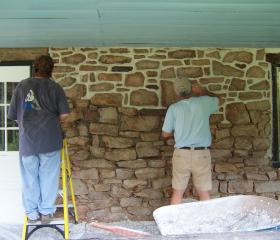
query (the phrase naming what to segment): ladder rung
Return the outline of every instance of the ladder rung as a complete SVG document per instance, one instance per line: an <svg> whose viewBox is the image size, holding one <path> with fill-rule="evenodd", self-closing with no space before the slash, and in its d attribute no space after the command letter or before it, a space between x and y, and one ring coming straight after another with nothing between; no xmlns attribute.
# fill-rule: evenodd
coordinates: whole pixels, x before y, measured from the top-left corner
<svg viewBox="0 0 280 240"><path fill-rule="evenodd" d="M64 207L63 204L59 204L55 206L58 208L63 208ZM74 207L73 204L68 204L67 208L68 207L69 208L73 208Z"/></svg>
<svg viewBox="0 0 280 240"><path fill-rule="evenodd" d="M38 221L34 223L31 223L27 222L27 226L33 226L44 225L48 226L46 225L64 225L64 220L60 219L54 219L48 223L45 223L47 224L40 222L42 221Z"/></svg>

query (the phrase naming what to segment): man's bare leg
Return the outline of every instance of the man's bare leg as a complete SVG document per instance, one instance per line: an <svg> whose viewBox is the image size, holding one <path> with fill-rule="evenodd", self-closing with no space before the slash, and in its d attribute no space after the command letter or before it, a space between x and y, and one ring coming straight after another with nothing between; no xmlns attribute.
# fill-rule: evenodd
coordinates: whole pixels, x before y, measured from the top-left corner
<svg viewBox="0 0 280 240"><path fill-rule="evenodd" d="M184 195L185 190L181 190L175 189L173 187L172 197L171 195L171 200L170 204L173 205L181 203L183 198L183 193Z"/></svg>
<svg viewBox="0 0 280 240"><path fill-rule="evenodd" d="M197 191L199 198L200 201L207 200L211 199L210 198L210 196L209 191Z"/></svg>

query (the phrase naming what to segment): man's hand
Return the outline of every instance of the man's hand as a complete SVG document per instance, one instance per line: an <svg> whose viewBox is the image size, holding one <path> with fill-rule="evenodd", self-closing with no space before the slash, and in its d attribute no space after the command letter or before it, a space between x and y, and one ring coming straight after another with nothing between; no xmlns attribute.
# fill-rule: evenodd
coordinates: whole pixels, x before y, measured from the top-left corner
<svg viewBox="0 0 280 240"><path fill-rule="evenodd" d="M65 120L69 115L70 114L67 113L59 115L59 119L61 122L65 121Z"/></svg>
<svg viewBox="0 0 280 240"><path fill-rule="evenodd" d="M172 131L170 134L170 132L166 132L162 131L162 136L164 139L168 139L168 138L172 137L173 133L172 135Z"/></svg>

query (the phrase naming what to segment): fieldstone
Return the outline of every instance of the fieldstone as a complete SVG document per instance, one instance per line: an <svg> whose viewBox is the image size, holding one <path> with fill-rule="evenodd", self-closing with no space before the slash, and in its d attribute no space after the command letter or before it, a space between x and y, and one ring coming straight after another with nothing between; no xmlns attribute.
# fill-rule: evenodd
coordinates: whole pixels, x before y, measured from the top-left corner
<svg viewBox="0 0 280 240"><path fill-rule="evenodd" d="M93 59L97 59L98 53L96 52L92 52L88 53L87 57L88 55L88 58Z"/></svg>
<svg viewBox="0 0 280 240"><path fill-rule="evenodd" d="M99 178L98 173L98 171L94 168L90 169L84 170L74 171L73 172L73 178L84 179L97 179Z"/></svg>
<svg viewBox="0 0 280 240"><path fill-rule="evenodd" d="M152 208L146 207L128 207L127 209L128 213L133 214L131 215L136 215L138 218L142 216L150 216L152 214L153 210Z"/></svg>
<svg viewBox="0 0 280 240"><path fill-rule="evenodd" d="M120 129L123 131L129 130L130 131L138 131L149 132L153 130L158 129L160 125L160 120L159 116L137 116L133 117L127 116L122 116L121 120L121 124Z"/></svg>
<svg viewBox="0 0 280 240"><path fill-rule="evenodd" d="M89 86L89 91L100 92L110 91L110 90L114 89L114 84L110 83L96 83L98 84L93 84Z"/></svg>
<svg viewBox="0 0 280 240"><path fill-rule="evenodd" d="M131 66L113 66L112 68L112 72L129 72L133 70L133 67Z"/></svg>
<svg viewBox="0 0 280 240"><path fill-rule="evenodd" d="M106 159L111 161L132 160L136 159L136 151L133 149L113 149L112 151L108 152L105 153L105 157Z"/></svg>
<svg viewBox="0 0 280 240"><path fill-rule="evenodd" d="M78 179L73 179L72 181L73 185L73 189L75 189L75 195L84 195L89 193L87 185L82 181Z"/></svg>
<svg viewBox="0 0 280 240"><path fill-rule="evenodd" d="M177 68L177 76L180 77L185 77L196 78L201 77L203 76L203 72L201 67L181 67Z"/></svg>
<svg viewBox="0 0 280 240"><path fill-rule="evenodd" d="M75 107L78 108L82 108L80 109L86 108L84 109L88 108L89 104L89 100L85 99L75 99Z"/></svg>
<svg viewBox="0 0 280 240"><path fill-rule="evenodd" d="M271 109L271 105L269 101L267 100L261 100L263 101L258 101L246 103L246 108L249 110L256 110L265 111Z"/></svg>
<svg viewBox="0 0 280 240"><path fill-rule="evenodd" d="M65 121L65 122L70 123L74 122L83 118L83 115L81 111L77 110L72 110L74 111L71 111Z"/></svg>
<svg viewBox="0 0 280 240"><path fill-rule="evenodd" d="M223 61L224 62L230 62L237 61L247 63L252 63L253 59L253 54L249 52L243 51L237 51L235 52L229 52L224 56Z"/></svg>
<svg viewBox="0 0 280 240"><path fill-rule="evenodd" d="M134 49L134 52L138 54L141 53L149 53L149 50L147 49L143 49L139 48L141 49Z"/></svg>
<svg viewBox="0 0 280 240"><path fill-rule="evenodd" d="M110 185L102 184L95 184L94 187L95 192L106 192L110 191L111 187Z"/></svg>
<svg viewBox="0 0 280 240"><path fill-rule="evenodd" d="M88 136L88 129L87 125L83 122L80 122L77 127L79 132L79 135L82 136Z"/></svg>
<svg viewBox="0 0 280 240"><path fill-rule="evenodd" d="M164 177L166 178L161 178L153 180L152 181L152 185L153 189L159 189L166 188L171 186L171 177Z"/></svg>
<svg viewBox="0 0 280 240"><path fill-rule="evenodd" d="M244 75L243 71L237 69L233 67L226 65L223 64L217 61L213 61L213 73L216 75L230 76L235 77L242 77Z"/></svg>
<svg viewBox="0 0 280 240"><path fill-rule="evenodd" d="M81 65L79 69L79 71L86 71L90 72L103 71L107 71L108 69L109 68L105 66L89 65Z"/></svg>
<svg viewBox="0 0 280 240"><path fill-rule="evenodd" d="M91 153L94 158L103 158L105 154L105 148L99 147L93 147L95 146L91 147L90 148Z"/></svg>
<svg viewBox="0 0 280 240"><path fill-rule="evenodd" d="M211 51L213 52L206 53L206 56L210 58L214 58L218 59L222 58L220 56L220 52L218 51Z"/></svg>
<svg viewBox="0 0 280 240"><path fill-rule="evenodd" d="M145 79L143 73L139 72L135 72L137 73L134 73L126 75L125 82L125 86L128 87L140 87L144 86L144 81Z"/></svg>
<svg viewBox="0 0 280 240"><path fill-rule="evenodd" d="M136 148L137 156L141 158L142 157L154 157L159 156L159 149L153 146L151 142L139 142L136 144Z"/></svg>
<svg viewBox="0 0 280 240"><path fill-rule="evenodd" d="M62 58L62 63L70 64L74 65L78 65L85 61L86 59L85 55L78 53L65 57Z"/></svg>
<svg viewBox="0 0 280 240"><path fill-rule="evenodd" d="M129 179L131 180L124 180L123 183L123 187L127 189L131 189L135 190L138 189L142 189L147 186L148 182L145 180L133 179Z"/></svg>
<svg viewBox="0 0 280 240"><path fill-rule="evenodd" d="M216 124L221 123L224 119L224 115L222 114L212 114L210 117L210 124Z"/></svg>
<svg viewBox="0 0 280 240"><path fill-rule="evenodd" d="M129 49L125 48L110 48L110 52L113 53L129 53L130 52Z"/></svg>
<svg viewBox="0 0 280 240"><path fill-rule="evenodd" d="M218 149L212 149L211 152L211 156L213 160L226 160L231 157L232 157L232 154L230 150Z"/></svg>
<svg viewBox="0 0 280 240"><path fill-rule="evenodd" d="M265 50L263 49L258 49L256 53L256 60L264 60L265 56Z"/></svg>
<svg viewBox="0 0 280 240"><path fill-rule="evenodd" d="M164 176L165 175L165 171L164 168L144 168L142 169L136 169L135 172L136 177L140 179L151 179L160 178Z"/></svg>
<svg viewBox="0 0 280 240"><path fill-rule="evenodd" d="M128 116L133 116L137 115L138 111L136 108L128 107L122 107L118 108L119 113L121 113Z"/></svg>
<svg viewBox="0 0 280 240"><path fill-rule="evenodd" d="M63 74L73 72L75 71L75 67L67 66L61 66L55 65L53 71L53 73L65 73Z"/></svg>
<svg viewBox="0 0 280 240"><path fill-rule="evenodd" d="M192 65L204 66L205 65L210 65L210 63L209 59L199 59L197 60L193 60L191 61Z"/></svg>
<svg viewBox="0 0 280 240"><path fill-rule="evenodd" d="M254 186L253 181L249 180L232 180L234 181L230 181L228 185L228 192L236 194L236 193L240 194L249 193L253 192L253 188Z"/></svg>
<svg viewBox="0 0 280 240"><path fill-rule="evenodd" d="M253 66L251 67L247 70L246 77L257 78L265 78L265 72L261 67L257 66Z"/></svg>
<svg viewBox="0 0 280 240"><path fill-rule="evenodd" d="M229 121L234 124L249 124L250 122L250 118L249 114L246 109L245 105L242 103L231 103L226 106L226 116Z"/></svg>
<svg viewBox="0 0 280 240"><path fill-rule="evenodd" d="M265 181L269 180L268 179L268 177L266 175L262 174L254 173L246 172L245 175L246 179L249 180Z"/></svg>
<svg viewBox="0 0 280 240"><path fill-rule="evenodd" d="M160 77L164 79L173 78L175 78L175 71L173 67L171 67L169 68L163 69L161 72Z"/></svg>
<svg viewBox="0 0 280 240"><path fill-rule="evenodd" d="M246 81L242 79L238 78L233 78L229 87L229 90L232 91L241 91L245 89Z"/></svg>
<svg viewBox="0 0 280 240"><path fill-rule="evenodd" d="M127 179L131 179L134 175L134 170L128 169L116 169L116 177L119 179L123 179L123 180Z"/></svg>
<svg viewBox="0 0 280 240"><path fill-rule="evenodd" d="M60 87L61 85L64 89L64 87L68 87L72 85L76 82L76 78L70 77L64 77L63 79L59 81Z"/></svg>
<svg viewBox="0 0 280 240"><path fill-rule="evenodd" d="M82 161L87 160L90 156L90 152L86 150L80 150L78 151L74 153L76 154L72 154L70 158L71 160L72 161Z"/></svg>
<svg viewBox="0 0 280 240"><path fill-rule="evenodd" d="M83 167L88 168L106 168L110 169L115 168L114 164L111 162L104 159L91 159L91 160L75 162L75 166Z"/></svg>
<svg viewBox="0 0 280 240"><path fill-rule="evenodd" d="M239 149L250 150L252 149L252 143L250 138L242 136L243 137L237 137L236 136L234 145L235 149Z"/></svg>
<svg viewBox="0 0 280 240"><path fill-rule="evenodd" d="M107 200L111 201L113 199L110 199L110 197L108 193L100 192L95 192L93 191L89 193L89 198L91 201L102 200L106 201Z"/></svg>
<svg viewBox="0 0 280 240"><path fill-rule="evenodd" d="M229 129L217 129L216 132L216 139L221 139L226 138L230 136L230 132Z"/></svg>
<svg viewBox="0 0 280 240"><path fill-rule="evenodd" d="M258 92L241 92L239 93L239 97L242 101L251 100L258 99L262 99L263 95L262 97L262 93Z"/></svg>
<svg viewBox="0 0 280 240"><path fill-rule="evenodd" d="M114 185L112 185L111 194L112 197L122 198L126 198L131 196L132 194L132 192L127 190L128 189L125 189L121 187Z"/></svg>
<svg viewBox="0 0 280 240"><path fill-rule="evenodd" d="M115 106L120 107L122 104L123 96L121 94L117 93L104 93L102 94L101 93L94 95L91 99L91 103L98 106Z"/></svg>
<svg viewBox="0 0 280 240"><path fill-rule="evenodd" d="M109 169L103 169L101 170L100 171L100 175L103 179L110 178L114 178L116 175L115 170Z"/></svg>
<svg viewBox="0 0 280 240"><path fill-rule="evenodd" d="M160 80L161 90L161 105L165 107L166 107L175 102L176 102L177 98L175 91L174 92L173 82L166 81L162 80L161 82Z"/></svg>
<svg viewBox="0 0 280 240"><path fill-rule="evenodd" d="M106 108L100 108L98 109L99 115L100 116L99 121L102 123L109 123L116 124L118 121L118 114L116 108L112 107L108 107Z"/></svg>
<svg viewBox="0 0 280 240"><path fill-rule="evenodd" d="M148 162L148 166L154 168L160 168L165 167L166 163L166 162L160 159L161 160L149 160Z"/></svg>
<svg viewBox="0 0 280 240"><path fill-rule="evenodd" d="M97 200L93 200L89 199L94 202L89 203L89 207L91 211L95 211L100 209L100 210L105 208L109 208L113 206L113 204L114 204L112 199L110 198L106 198L108 199Z"/></svg>
<svg viewBox="0 0 280 240"><path fill-rule="evenodd" d="M117 162L118 167L129 168L134 169L141 168L145 168L147 165L146 161L142 159L135 159L137 160L127 161L123 161Z"/></svg>
<svg viewBox="0 0 280 240"><path fill-rule="evenodd" d="M276 192L280 192L280 181L271 181L267 182L255 182L255 189L256 193L263 193Z"/></svg>
<svg viewBox="0 0 280 240"><path fill-rule="evenodd" d="M231 134L236 137L237 136L247 136L256 137L258 135L258 131L256 127L257 126L250 124L252 125L244 125L234 126L231 131Z"/></svg>
<svg viewBox="0 0 280 240"><path fill-rule="evenodd" d="M68 98L80 98L85 96L86 95L86 91L87 91L86 85L81 84L78 84L74 85L74 86L70 88L65 90L65 93Z"/></svg>
<svg viewBox="0 0 280 240"><path fill-rule="evenodd" d="M139 192L133 194L136 195L134 196L150 199L162 199L163 197L163 195L161 191L152 189L144 189Z"/></svg>
<svg viewBox="0 0 280 240"><path fill-rule="evenodd" d="M263 80L265 81L262 81L253 85L252 84L249 88L252 90L268 90L270 89L270 85L268 81L267 80Z"/></svg>
<svg viewBox="0 0 280 240"><path fill-rule="evenodd" d="M134 91L131 92L130 100L130 104L132 105L139 106L158 106L158 104L159 100L157 95L155 92L149 91L142 89Z"/></svg>
<svg viewBox="0 0 280 240"><path fill-rule="evenodd" d="M204 78L199 78L199 82L202 84L217 83L223 83L224 81L224 77L202 77Z"/></svg>
<svg viewBox="0 0 280 240"><path fill-rule="evenodd" d="M165 60L167 61L163 61L162 64L164 66L179 66L184 64L179 60Z"/></svg>
<svg viewBox="0 0 280 240"><path fill-rule="evenodd" d="M168 54L168 58L182 59L187 58L192 58L196 57L196 53L195 50L177 50L173 51L169 51Z"/></svg>
<svg viewBox="0 0 280 240"><path fill-rule="evenodd" d="M123 207L127 207L131 206L136 207L140 207L142 204L142 199L138 198L131 197L127 198L121 198L120 201L120 205Z"/></svg>
<svg viewBox="0 0 280 240"><path fill-rule="evenodd" d="M270 171L266 173L270 181L271 180L277 180L277 172L275 171Z"/></svg>
<svg viewBox="0 0 280 240"><path fill-rule="evenodd" d="M148 60L141 60L137 62L136 63L136 67L138 70L151 69L158 69L160 63L158 61Z"/></svg>
<svg viewBox="0 0 280 240"><path fill-rule="evenodd" d="M122 75L119 73L99 73L98 76L98 80L103 81L115 81L120 82L122 79Z"/></svg>
<svg viewBox="0 0 280 240"><path fill-rule="evenodd" d="M219 149L229 149L233 146L234 140L232 137L227 137L229 138L225 138L221 140L216 140L213 145L214 148Z"/></svg>
<svg viewBox="0 0 280 240"><path fill-rule="evenodd" d="M253 138L253 144L254 150L260 151L267 150L269 148L270 144L270 142L268 138L258 137L257 138Z"/></svg>
<svg viewBox="0 0 280 240"><path fill-rule="evenodd" d="M88 137L84 137L80 136L79 137L75 137L69 138L67 139L68 143L68 144L73 145L84 146L89 142L89 138Z"/></svg>
<svg viewBox="0 0 280 240"><path fill-rule="evenodd" d="M215 172L220 173L235 172L238 170L236 166L234 164L228 163L216 163L215 166Z"/></svg>
<svg viewBox="0 0 280 240"><path fill-rule="evenodd" d="M111 148L128 148L134 146L135 144L134 140L130 138L118 137L103 136L103 138L102 139L106 146L106 147Z"/></svg>
<svg viewBox="0 0 280 240"><path fill-rule="evenodd" d="M100 55L99 61L104 64L119 64L130 63L132 59L130 57L114 55L102 55L101 57Z"/></svg>
<svg viewBox="0 0 280 240"><path fill-rule="evenodd" d="M107 135L112 136L117 136L118 134L118 126L109 124L93 123L91 123L90 126L89 130L91 134Z"/></svg>

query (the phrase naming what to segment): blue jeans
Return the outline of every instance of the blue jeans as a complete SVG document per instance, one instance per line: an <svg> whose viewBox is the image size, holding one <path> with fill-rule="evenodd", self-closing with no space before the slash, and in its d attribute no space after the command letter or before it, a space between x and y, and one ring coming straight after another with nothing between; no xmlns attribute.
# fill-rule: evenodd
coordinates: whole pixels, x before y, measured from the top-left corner
<svg viewBox="0 0 280 240"><path fill-rule="evenodd" d="M41 154L26 156L22 156L20 160L20 168L22 180L22 196L23 204L25 211L27 215L30 220L34 220L38 218L40 213L44 215L51 214L56 211L55 203L57 196L59 188L60 164L60 150L57 151Z"/></svg>

